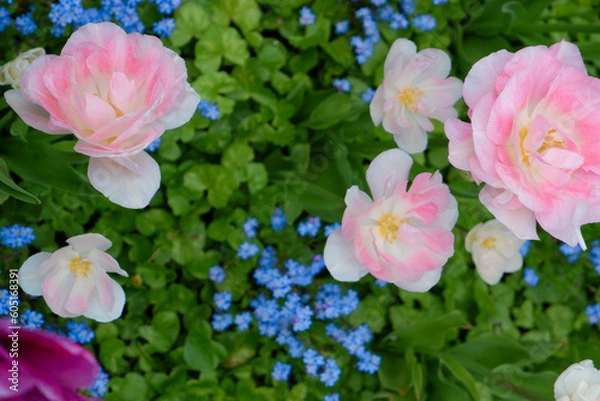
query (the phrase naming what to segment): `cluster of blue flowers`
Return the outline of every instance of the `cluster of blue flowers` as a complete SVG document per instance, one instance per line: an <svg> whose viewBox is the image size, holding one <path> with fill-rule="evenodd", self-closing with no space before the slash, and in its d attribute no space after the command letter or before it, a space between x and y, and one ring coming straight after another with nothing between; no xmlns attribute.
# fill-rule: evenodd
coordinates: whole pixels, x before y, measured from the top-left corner
<svg viewBox="0 0 600 401"><path fill-rule="evenodd" d="M29 245L35 238L33 229L28 227L22 226L16 224L12 226L4 226L0 231L0 240L3 245L14 249L23 247Z"/></svg>
<svg viewBox="0 0 600 401"><path fill-rule="evenodd" d="M374 336L366 324L355 328L344 328L330 321L348 316L357 309L360 301L357 292L351 289L345 292L338 284L327 283L313 286L314 279L326 268L321 254L313 255L310 264L304 264L294 259L279 260L277 250L272 246L266 246L261 253L258 245L245 241L238 250L238 258L245 260L259 255L253 277L258 286L268 290L249 300L250 309L237 314L231 313L233 295L227 291L216 292L213 297L215 312L212 317L212 328L217 331L227 330L235 323L238 331L246 331L254 324L260 335L274 339L276 343L286 348L290 358L302 360L306 374L318 380L327 387L333 387L338 381L342 371L336 360L318 351L310 341L303 338L302 334L313 328L313 320L328 321L325 334L332 340L332 344L337 343L357 359L356 367L359 371L375 374L382 359L365 348ZM298 224L297 232L300 237L316 237L323 227L319 217L310 217ZM280 360L274 364L271 374L274 381L289 381L293 365ZM277 207L271 217L271 227L275 232L285 229L287 220L283 211ZM255 238L260 227L257 219L249 218L241 227L248 240ZM212 266L209 271L209 279L218 285L226 281L226 271L220 266ZM324 227L325 234L329 235L339 224ZM328 395L330 400L339 400L339 393Z"/></svg>
<svg viewBox="0 0 600 401"><path fill-rule="evenodd" d="M210 102L209 100L203 99L198 104L197 108L201 115L206 118L213 121L217 119L220 115L220 110L217 104Z"/></svg>
<svg viewBox="0 0 600 401"><path fill-rule="evenodd" d="M395 30L401 30L408 29L412 23L413 28L420 32L428 32L434 30L437 24L435 18L428 14L415 15L416 9L414 0L405 0L401 1L399 7L388 3L387 0L371 0L371 4L376 8L363 7L359 8L355 13L356 18L361 21L362 29L362 36L358 35L352 36L350 40L358 64L363 64L369 60L373 55L374 47L380 40L379 23L387 24L390 29ZM346 34L349 30L350 24L348 20L340 20L335 23L334 30L335 34L340 35ZM301 11L300 21L308 21L307 15L312 15L312 22L314 23L314 15L310 9L304 7ZM433 5L437 5L448 2L447 0L433 0ZM371 92L366 92L365 96L370 99L365 102L370 101Z"/></svg>
<svg viewBox="0 0 600 401"><path fill-rule="evenodd" d="M120 24L128 32L138 32L143 33L146 29L140 18L137 7L145 0L101 0L101 7L84 8L81 0L58 0L58 2L51 3L48 17L53 25L50 31L52 35L59 37L63 35L68 27L77 28L88 23L96 23L110 21ZM155 4L159 12L164 15L163 19L153 24L152 30L157 35L163 37L169 37L175 28L175 20L170 16L180 5L182 0L150 0L147 2ZM30 8L29 12L15 17L15 28L24 35L34 34L38 27L32 15L34 10ZM0 6L0 32L12 24L8 9Z"/></svg>
<svg viewBox="0 0 600 401"><path fill-rule="evenodd" d="M310 8L305 6L301 8L300 13L299 21L300 25L304 26L308 26L314 24L316 20L316 17L314 13Z"/></svg>
<svg viewBox="0 0 600 401"><path fill-rule="evenodd" d="M597 304L589 305L587 306L585 312L589 320L590 324L598 324L600 321L600 303L595 303Z"/></svg>
<svg viewBox="0 0 600 401"><path fill-rule="evenodd" d="M538 285L540 279L536 272L533 268L525 268L523 273L524 281L525 284L534 287Z"/></svg>
<svg viewBox="0 0 600 401"><path fill-rule="evenodd" d="M333 85L338 91L339 92L346 92L344 93L350 92L352 87L350 82L347 79L343 78L338 78L340 79L336 79L333 81Z"/></svg>
<svg viewBox="0 0 600 401"><path fill-rule="evenodd" d="M162 141L161 137L159 137L149 144L145 149L147 151L151 153L155 152L159 148Z"/></svg>
<svg viewBox="0 0 600 401"><path fill-rule="evenodd" d="M95 380L94 384L89 388L87 390L92 397L103 397L108 390L109 375L104 371L101 368L99 373Z"/></svg>
<svg viewBox="0 0 600 401"><path fill-rule="evenodd" d="M582 250L578 243L576 246L570 246L564 243L559 246L559 250L562 254L566 256L567 258L568 263L572 264L578 261Z"/></svg>

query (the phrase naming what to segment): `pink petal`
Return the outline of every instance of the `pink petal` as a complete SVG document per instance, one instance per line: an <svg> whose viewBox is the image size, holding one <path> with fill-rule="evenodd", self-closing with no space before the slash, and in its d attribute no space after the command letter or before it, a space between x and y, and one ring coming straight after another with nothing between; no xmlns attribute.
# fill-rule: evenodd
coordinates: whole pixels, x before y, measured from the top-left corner
<svg viewBox="0 0 600 401"><path fill-rule="evenodd" d="M587 70L585 66L579 49L575 44L561 40L561 41L549 47L549 49L554 55L562 64L574 67L578 69L582 73L587 75Z"/></svg>
<svg viewBox="0 0 600 401"><path fill-rule="evenodd" d="M47 252L40 252L29 257L23 264L19 270L18 277L19 284L25 293L34 296L41 296L43 292L41 284L41 278L39 272L41 265L50 258L52 254Z"/></svg>
<svg viewBox="0 0 600 401"><path fill-rule="evenodd" d="M354 255L354 247L352 243L344 240L340 229L336 229L331 233L327 239L324 251L324 260L327 268L334 279L341 281L348 281L352 282L357 281L369 272L366 267L359 262Z"/></svg>
<svg viewBox="0 0 600 401"><path fill-rule="evenodd" d="M21 90L11 89L4 94L6 100L9 105L19 116L26 124L36 129L49 134L63 134L71 132L58 126L50 124L50 114L43 108L27 99Z"/></svg>
<svg viewBox="0 0 600 401"><path fill-rule="evenodd" d="M187 82L185 85L186 90L184 99L178 107L165 116L160 119L166 130L177 128L188 122L194 114L200 101L200 97L192 87Z"/></svg>
<svg viewBox="0 0 600 401"><path fill-rule="evenodd" d="M93 249L87 254L87 258L98 268L103 270L107 272L111 272L119 274L123 276L128 277L128 273L120 267L118 263L112 256L105 252L101 251L97 249Z"/></svg>
<svg viewBox="0 0 600 401"><path fill-rule="evenodd" d="M372 202L370 198L356 186L353 186L348 189L344 200L347 206L342 219L342 232L345 240L350 241L353 237L359 222L358 219L362 217L363 214L367 212Z"/></svg>
<svg viewBox="0 0 600 401"><path fill-rule="evenodd" d="M411 282L402 280L394 282L395 285L405 290L413 292L425 292L429 291L432 287L438 283L441 277L441 269L437 269L439 270L435 270L424 272L420 279Z"/></svg>
<svg viewBox="0 0 600 401"><path fill-rule="evenodd" d="M129 79L124 73L118 71L113 73L110 79L108 94L108 99L112 105L114 105L121 114L126 114L136 109L137 104L136 94L137 88L135 82Z"/></svg>
<svg viewBox="0 0 600 401"><path fill-rule="evenodd" d="M398 185L404 183L408 180L409 173L413 162L411 157L405 152L399 149L392 149L380 153L371 163L366 172L366 178L374 200L378 200L387 194L391 194Z"/></svg>
<svg viewBox="0 0 600 401"><path fill-rule="evenodd" d="M500 50L485 57L475 63L469 72L465 80L463 88L463 94L465 101L470 108L475 107L483 97L491 93L496 95L495 84L498 77L502 72L505 64L513 55L505 50Z"/></svg>
<svg viewBox="0 0 600 401"><path fill-rule="evenodd" d="M97 284L98 277L97 270L93 266L88 273L88 277L81 276L74 279L74 283L69 292L64 304L64 308L71 316L81 316L88 310L91 294Z"/></svg>
<svg viewBox="0 0 600 401"><path fill-rule="evenodd" d="M111 105L99 97L88 92L85 93L85 102L86 112L93 131L99 130L110 123L115 120L117 116L115 111Z"/></svg>
<svg viewBox="0 0 600 401"><path fill-rule="evenodd" d="M160 170L158 165L151 156L144 152L140 152L128 158L98 158L92 157L89 164L88 175L91 185L114 203L127 208L138 209L146 207L160 186Z"/></svg>
<svg viewBox="0 0 600 401"><path fill-rule="evenodd" d="M474 154L473 135L471 125L460 120L456 119L449 119L445 122L444 129L449 141L449 154L448 159L453 166L464 171L470 171L469 161Z"/></svg>
<svg viewBox="0 0 600 401"><path fill-rule="evenodd" d="M102 323L109 322L121 317L125 302L125 294L123 288L115 281L109 278L110 282L110 287L106 289L104 285L96 287L99 291L93 294L90 300L90 305L88 310L84 315L84 316ZM100 288L102 292L110 292L110 298L112 301L109 307L107 309L102 300L103 295L100 295Z"/></svg>
<svg viewBox="0 0 600 401"><path fill-rule="evenodd" d="M417 49L415 43L407 39L401 38L394 41L389 51L384 64L384 71L386 72L396 67L403 61L407 60L417 52Z"/></svg>
<svg viewBox="0 0 600 401"><path fill-rule="evenodd" d="M516 236L521 239L526 239L537 240L539 238L536 232L536 219L534 213L522 205L516 197L508 191L497 189L486 184L479 194L479 198L483 205L503 224Z"/></svg>

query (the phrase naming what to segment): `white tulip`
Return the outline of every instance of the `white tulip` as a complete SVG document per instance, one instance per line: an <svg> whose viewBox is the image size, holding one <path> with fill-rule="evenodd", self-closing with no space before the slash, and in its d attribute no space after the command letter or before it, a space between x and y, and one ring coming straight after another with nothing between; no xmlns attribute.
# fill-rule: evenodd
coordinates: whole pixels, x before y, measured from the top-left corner
<svg viewBox="0 0 600 401"><path fill-rule="evenodd" d="M18 277L19 283L24 292L36 296L42 296L52 311L61 317L71 317L84 316L102 322L109 322L121 316L125 301L125 294L121 286L106 274L110 271L127 277L127 272L121 269L117 261L105 251L113 244L101 234L83 234L66 240L69 245L52 253L42 252L35 254L28 258L20 268Z"/></svg>
<svg viewBox="0 0 600 401"><path fill-rule="evenodd" d="M592 360L585 360L569 366L557 379L554 385L554 394L556 401L600 401L600 372L594 366Z"/></svg>
<svg viewBox="0 0 600 401"><path fill-rule="evenodd" d="M17 58L0 67L0 85L10 85L16 89L20 89L20 77L24 70L37 58L45 54L45 49L37 47L19 54Z"/></svg>
<svg viewBox="0 0 600 401"><path fill-rule="evenodd" d="M511 273L519 270L523 264L523 258L519 251L526 241L519 239L503 225L499 221L494 219L477 225L467 234L465 241L466 250L471 253L477 270L482 279L487 283L491 285L497 284L500 280L504 273Z"/></svg>

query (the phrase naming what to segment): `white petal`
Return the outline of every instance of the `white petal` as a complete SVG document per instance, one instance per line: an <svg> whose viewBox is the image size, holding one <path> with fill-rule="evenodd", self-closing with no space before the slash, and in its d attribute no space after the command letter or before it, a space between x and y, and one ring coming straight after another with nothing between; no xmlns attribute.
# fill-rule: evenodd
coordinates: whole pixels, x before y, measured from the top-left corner
<svg viewBox="0 0 600 401"><path fill-rule="evenodd" d="M43 292L41 285L41 278L38 273L41 266L44 262L50 258L52 254L47 252L40 252L29 257L20 268L18 274L18 281L23 291L32 296L41 296Z"/></svg>
<svg viewBox="0 0 600 401"><path fill-rule="evenodd" d="M114 203L126 208L139 209L146 207L160 186L161 175L159 167L155 160L145 152L140 152L134 155L127 157L103 158L91 158L88 169L88 175L91 185Z"/></svg>
<svg viewBox="0 0 600 401"><path fill-rule="evenodd" d="M383 152L376 157L371 163L366 172L366 178L370 188L374 200L381 198L387 191L391 193L398 184L407 181L413 161L411 157L405 152L399 149L392 149Z"/></svg>
<svg viewBox="0 0 600 401"><path fill-rule="evenodd" d="M394 284L400 288L408 291L415 292L426 292L439 282L441 277L441 273L442 269L436 269L438 270L428 271L423 274L422 278L414 282L395 282Z"/></svg>
<svg viewBox="0 0 600 401"><path fill-rule="evenodd" d="M129 275L125 270L121 269L118 263L112 256L105 252L96 249L92 249L87 257L95 266L108 272L113 272L121 275L126 277Z"/></svg>
<svg viewBox="0 0 600 401"><path fill-rule="evenodd" d="M89 253L93 249L97 249L101 251L104 251L110 248L112 245L111 241L104 237L103 235L95 233L89 233L72 237L67 240L67 244L68 242L78 254L85 254Z"/></svg>
<svg viewBox="0 0 600 401"><path fill-rule="evenodd" d="M354 247L352 243L344 241L341 231L341 229L336 229L331 233L327 239L324 251L324 257L325 265L335 280L353 282L357 281L369 272L366 267L359 262L354 255Z"/></svg>
<svg viewBox="0 0 600 401"><path fill-rule="evenodd" d="M419 126L414 126L404 130L401 134L394 134L394 140L399 148L411 154L421 153L426 149L428 140L428 136L426 131Z"/></svg>
<svg viewBox="0 0 600 401"><path fill-rule="evenodd" d="M183 102L177 109L172 111L160 120L164 125L166 130L176 128L188 122L192 118L201 99L199 96L189 83L186 83L186 96Z"/></svg>
<svg viewBox="0 0 600 401"><path fill-rule="evenodd" d="M111 279L111 289L114 301L111 309L105 310L102 306L97 292L93 293L89 304L89 308L84 316L102 323L113 321L121 316L125 302L125 294L123 288L115 281Z"/></svg>
<svg viewBox="0 0 600 401"><path fill-rule="evenodd" d="M417 49L415 43L407 39L402 38L395 40L389 51L384 64L384 71L387 71L397 66L398 62L401 60L407 60L411 56L415 55Z"/></svg>
<svg viewBox="0 0 600 401"><path fill-rule="evenodd" d="M384 114L384 104L385 100L384 95L384 89L382 85L377 88L377 89L373 98L369 106L371 116L373 123L377 126L382 122Z"/></svg>

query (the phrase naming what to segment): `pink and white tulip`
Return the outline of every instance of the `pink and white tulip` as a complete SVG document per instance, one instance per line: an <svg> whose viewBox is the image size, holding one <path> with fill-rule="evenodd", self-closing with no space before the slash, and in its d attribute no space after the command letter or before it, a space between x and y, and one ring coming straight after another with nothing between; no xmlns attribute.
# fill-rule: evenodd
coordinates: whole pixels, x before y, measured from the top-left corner
<svg viewBox="0 0 600 401"><path fill-rule="evenodd" d="M15 59L0 67L0 85L10 85L16 89L20 88L20 77L24 70L35 60L45 54L45 49L37 47L39 48L34 48L19 54Z"/></svg>
<svg viewBox="0 0 600 401"><path fill-rule="evenodd" d="M88 173L91 184L113 202L127 208L144 208L161 185L159 165L143 150L153 141L162 135L165 130L176 128L186 123L193 116L200 98L187 82L187 72L184 60L173 51L164 47L157 37L135 33L129 34L113 23L85 24L70 37L59 56L47 55L39 57L20 76L21 89L8 90L5 94L7 102L28 125L49 134L73 133L78 139L75 150L91 157Z"/></svg>
<svg viewBox="0 0 600 401"><path fill-rule="evenodd" d="M523 266L523 258L519 251L525 242L519 239L502 224L498 220L494 219L483 223L479 223L469 231L465 239L465 246L467 251L472 254L473 260L478 273L485 282L491 285L497 284L505 273L510 273L518 271Z"/></svg>
<svg viewBox="0 0 600 401"><path fill-rule="evenodd" d="M111 242L102 235L91 233L73 237L67 240L68 245L52 253L42 252L30 256L20 268L18 278L21 288L27 293L34 296L42 296L52 311L61 317L77 317L82 315L100 322L109 322L121 316L125 301L125 294L122 288L118 283L108 276L109 272L127 276L127 272L121 269L117 261L105 251L112 246Z"/></svg>
<svg viewBox="0 0 600 401"><path fill-rule="evenodd" d="M417 53L415 43L406 39L397 39L393 44L385 60L383 82L377 89L370 106L371 117L375 125L383 124L384 129L393 134L398 147L409 153L419 153L425 150L427 143L427 132L434 130L431 118L444 122L447 118L458 117L453 106L461 96L461 81L453 77L447 78L450 72L451 64L449 56L439 49L425 49Z"/></svg>
<svg viewBox="0 0 600 401"><path fill-rule="evenodd" d="M454 236L452 230L458 218L457 202L443 183L441 173L421 173L414 178L411 187L407 190L409 172L412 165L412 158L402 150L395 149L384 152L377 156L368 168L366 177L374 200L355 186L348 189L345 199L347 207L343 216L342 227L331 233L327 240L324 252L325 264L334 278L341 281L356 281L369 272L378 279L393 283L399 287L413 292L423 292L428 290L440 280L442 267L454 253Z"/></svg>
<svg viewBox="0 0 600 401"><path fill-rule="evenodd" d="M575 45L564 41L548 47L540 46L525 48L513 54L504 50L492 54L477 62L466 77L463 89L464 98L469 108L470 124L454 119L446 120L445 130L449 140L449 160L456 167L470 172L476 182L485 184L479 195L481 201L495 217L521 239L537 239L536 222L551 235L572 246L578 244L587 249L579 227L585 224L600 221L600 144L598 130L600 122L600 80L588 76L579 51Z"/></svg>

